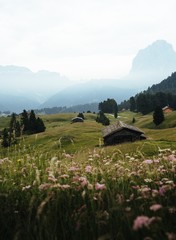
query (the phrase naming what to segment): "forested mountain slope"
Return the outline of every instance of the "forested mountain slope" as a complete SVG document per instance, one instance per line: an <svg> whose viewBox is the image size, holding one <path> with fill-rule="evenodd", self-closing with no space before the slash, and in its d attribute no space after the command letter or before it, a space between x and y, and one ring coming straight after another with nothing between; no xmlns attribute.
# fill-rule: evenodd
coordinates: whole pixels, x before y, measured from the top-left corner
<svg viewBox="0 0 176 240"><path fill-rule="evenodd" d="M176 94L176 72L174 72L173 74L166 79L157 84L152 85L152 87L149 87L147 91L149 93L155 93L160 92L169 93Z"/></svg>

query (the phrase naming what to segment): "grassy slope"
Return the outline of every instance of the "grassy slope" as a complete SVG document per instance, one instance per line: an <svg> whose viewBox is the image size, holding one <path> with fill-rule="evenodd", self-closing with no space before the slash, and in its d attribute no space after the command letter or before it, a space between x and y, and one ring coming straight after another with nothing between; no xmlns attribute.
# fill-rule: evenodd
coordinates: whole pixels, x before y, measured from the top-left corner
<svg viewBox="0 0 176 240"><path fill-rule="evenodd" d="M47 128L45 133L23 137L17 146L5 150L1 148L1 172L0 181L1 185L0 204L0 235L5 239L54 239L86 239L118 239L122 240L131 239L167 239L167 233L173 231L175 237L176 213L169 214L169 209L175 209L175 152L168 151L169 156L165 155L152 156L158 152L158 148L171 148L176 149L176 128L157 129L147 128L147 124L152 124L152 115L143 116L128 112L120 113L119 119L127 123L131 124L133 116L136 120L135 125L144 131L149 138L145 141L141 141L102 148L96 147L102 137L101 133L102 125L95 122L96 115L90 114L85 114L86 119L84 123L71 124L69 120L77 114L61 114L42 116ZM132 229L136 216L145 215L155 220L150 229L144 227L138 231L133 231ZM161 204L163 208L156 212L151 212L150 207L156 203ZM145 157L150 157L156 161L150 160L152 164L145 163ZM159 195L159 190L166 191L165 197ZM166 122L170 122L168 118L174 119L175 113L167 117ZM68 153L76 152L76 154L70 155L63 154L64 149ZM96 189L97 182L101 188L105 186L104 190ZM116 121L113 117L109 115L112 123ZM91 172L86 172L86 167L91 168ZM2 159L2 151L4 151L3 156L10 156ZM158 195L153 197L152 192ZM3 127L8 123L3 122ZM174 161L169 160L170 156Z"/></svg>
<svg viewBox="0 0 176 240"><path fill-rule="evenodd" d="M60 114L46 115L42 117L46 126L46 132L35 135L27 136L23 137L23 141L25 138L26 145L34 145L44 150L49 151L53 151L61 149L67 152L71 153L91 148L92 149L96 146L100 146L103 142L101 130L104 126L95 122L96 114L85 114L85 119L84 123L77 123L71 124L71 119L76 116L76 113L64 113ZM167 147L176 147L176 112L169 114L165 115L165 120L162 124L157 127L155 127L152 121L152 114L142 116L141 114L126 111L119 113L118 119L132 125L132 120L134 116L135 120L134 126L136 126L145 132L148 140L134 143L128 143L110 147L105 148L111 152L114 148L118 148L122 151L126 151L127 147L129 152L137 151L136 149L142 150L151 154L157 150L158 146L166 148ZM9 125L9 118L4 118L0 118L0 129L1 129ZM111 115L107 115L110 119L111 123L118 121Z"/></svg>

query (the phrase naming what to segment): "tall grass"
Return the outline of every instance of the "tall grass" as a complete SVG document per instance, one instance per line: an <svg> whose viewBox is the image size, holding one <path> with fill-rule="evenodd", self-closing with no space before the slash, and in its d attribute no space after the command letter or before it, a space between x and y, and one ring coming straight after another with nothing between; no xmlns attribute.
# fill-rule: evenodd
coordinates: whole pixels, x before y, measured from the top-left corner
<svg viewBox="0 0 176 240"><path fill-rule="evenodd" d="M79 239L92 240L97 240L156 239L168 240L176 239L176 139L175 129L144 129L149 140L138 142L130 143L107 147L102 147L101 130L102 126L93 120L94 114L86 115L87 122L75 124L70 124L70 119L75 114L46 116L44 120L47 126L46 132L36 135L22 137L17 145L6 149L0 148L0 233L1 239L13 240L30 239L41 240L45 239L58 240L75 240ZM128 124L132 118L131 113L124 113L124 119ZM139 115L136 115L136 126L143 125ZM145 124L149 121L150 115L144 118Z"/></svg>
<svg viewBox="0 0 176 240"><path fill-rule="evenodd" d="M63 149L43 152L35 146L26 146L24 143L10 151L6 157L0 157L0 236L4 239L85 239L158 239L174 239L176 232L176 159L175 151L170 149L162 149L158 148L157 153L149 158L138 148L129 154L122 151L117 147L112 150L105 148L96 148L85 151L79 151L74 154L68 154Z"/></svg>

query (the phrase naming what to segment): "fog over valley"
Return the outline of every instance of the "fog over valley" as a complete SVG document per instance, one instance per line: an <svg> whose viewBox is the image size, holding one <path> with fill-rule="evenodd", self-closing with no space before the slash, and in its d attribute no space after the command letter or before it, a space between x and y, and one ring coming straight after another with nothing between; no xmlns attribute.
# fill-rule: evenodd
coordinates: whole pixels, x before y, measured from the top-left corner
<svg viewBox="0 0 176 240"><path fill-rule="evenodd" d="M175 13L176 4L175 0L162 0L158 3L151 0L118 1L92 0L88 1L80 0L70 1L72 0L61 1L53 0L49 1L43 0L34 1L10 0L0 0L0 27L1 31L0 46L0 111L8 110L18 112L24 109L60 106L69 106L94 102L98 102L108 97L116 99L118 103L166 78L176 70L176 38L173 24L176 20Z"/></svg>
<svg viewBox="0 0 176 240"><path fill-rule="evenodd" d="M0 89L1 112L6 110L18 112L24 109L63 106L70 106L89 103L99 102L109 97L115 99L119 103L140 91L144 90L148 87L156 83L158 83L169 76L176 68L176 53L171 44L163 40L158 40L143 49L139 50L132 63L132 68L126 76L120 79L94 79L83 82L75 82L65 76L62 76L60 73L43 70L35 73L26 67L14 66L0 66L0 76L1 90Z"/></svg>

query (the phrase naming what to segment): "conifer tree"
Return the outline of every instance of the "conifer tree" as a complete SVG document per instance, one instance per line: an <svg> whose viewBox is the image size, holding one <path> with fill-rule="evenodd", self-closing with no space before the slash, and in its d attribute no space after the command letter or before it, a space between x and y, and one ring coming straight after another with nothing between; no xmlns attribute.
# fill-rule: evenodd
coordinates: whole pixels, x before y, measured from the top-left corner
<svg viewBox="0 0 176 240"><path fill-rule="evenodd" d="M85 118L83 113L79 113L77 116L77 117L81 117L82 119L86 119Z"/></svg>
<svg viewBox="0 0 176 240"><path fill-rule="evenodd" d="M16 140L15 127L16 129L16 114L14 113L12 113L10 122L9 127L9 134L8 132L9 135L10 143L13 142L17 141Z"/></svg>
<svg viewBox="0 0 176 240"><path fill-rule="evenodd" d="M44 132L46 128L44 124L42 119L38 117L36 121L36 133Z"/></svg>
<svg viewBox="0 0 176 240"><path fill-rule="evenodd" d="M22 114L21 115L21 126L22 124L23 133L27 133L29 130L29 121L28 114L26 110L23 110Z"/></svg>
<svg viewBox="0 0 176 240"><path fill-rule="evenodd" d="M164 120L164 115L163 111L161 107L157 106L155 109L154 113L153 114L153 122L154 122L156 126L163 122Z"/></svg>
<svg viewBox="0 0 176 240"><path fill-rule="evenodd" d="M35 110L31 110L29 118L29 129L30 133L36 133L37 126L37 122L36 117L34 111Z"/></svg>
<svg viewBox="0 0 176 240"><path fill-rule="evenodd" d="M9 132L7 128L4 128L3 132L2 133L2 141L1 145L4 147L9 147L11 143L10 141L10 137Z"/></svg>
<svg viewBox="0 0 176 240"><path fill-rule="evenodd" d="M21 135L21 126L19 121L16 121L15 132L16 137L20 137Z"/></svg>
<svg viewBox="0 0 176 240"><path fill-rule="evenodd" d="M134 112L136 109L136 102L134 97L131 97L129 101L130 101L130 111Z"/></svg>
<svg viewBox="0 0 176 240"><path fill-rule="evenodd" d="M96 122L101 123L104 125L109 125L110 123L110 121L105 115L102 111L100 111L97 116L96 121Z"/></svg>

